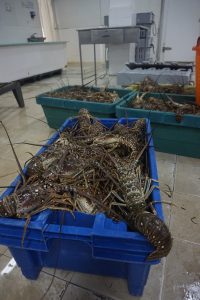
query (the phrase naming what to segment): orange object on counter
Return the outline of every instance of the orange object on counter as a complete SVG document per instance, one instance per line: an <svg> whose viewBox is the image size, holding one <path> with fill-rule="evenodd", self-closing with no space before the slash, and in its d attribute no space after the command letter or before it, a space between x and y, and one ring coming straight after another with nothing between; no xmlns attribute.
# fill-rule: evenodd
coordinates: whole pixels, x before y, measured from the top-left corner
<svg viewBox="0 0 200 300"><path fill-rule="evenodd" d="M196 75L196 104L200 106L200 36L197 41L197 45L191 49L195 51L196 51L196 71L195 69Z"/></svg>

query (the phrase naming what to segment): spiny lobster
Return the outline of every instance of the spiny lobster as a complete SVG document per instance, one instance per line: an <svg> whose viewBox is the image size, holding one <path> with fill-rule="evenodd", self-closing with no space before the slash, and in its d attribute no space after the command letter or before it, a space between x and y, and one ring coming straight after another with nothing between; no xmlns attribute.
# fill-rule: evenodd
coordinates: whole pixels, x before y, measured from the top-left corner
<svg viewBox="0 0 200 300"><path fill-rule="evenodd" d="M146 236L153 246L157 249L149 255L147 259L150 260L160 258L164 256L167 256L172 246L172 240L171 235L167 227L161 219L151 212L147 211L148 204L147 202L154 188L158 187L151 185L151 181L148 177L144 178L141 175L141 170L137 163L129 164L123 162L123 164L118 162L117 167L119 178L120 185L123 191L124 200L123 202L127 209L128 213L124 217L127 222L129 226L132 230L137 230Z"/></svg>
<svg viewBox="0 0 200 300"><path fill-rule="evenodd" d="M134 126L130 127L119 124L115 125L112 131L106 131L104 126L97 120L90 115L87 110L82 109L79 114L77 121L72 131L61 134L60 138L45 151L37 157L32 159L27 166L27 174L25 180L21 185L14 193L0 201L0 216L9 217L25 218L29 219L32 215L48 208L70 211L77 210L88 213L95 213L99 211L106 213L107 215L116 219L125 219L131 230L137 230L146 236L149 241L155 246L156 250L149 255L148 259L156 259L167 255L171 249L172 243L172 239L169 230L162 220L161 220L148 209L149 205L149 198L154 188L152 181L144 169L146 159L144 154L148 145L145 137L146 125L145 120L141 119L135 122Z"/></svg>
<svg viewBox="0 0 200 300"><path fill-rule="evenodd" d="M29 177L36 174L40 176L47 170L52 166L55 166L60 160L63 161L63 156L71 153L75 154L77 160L77 154L80 149L80 144L87 144L93 142L94 137L96 137L102 133L105 129L101 123L97 120L92 117L86 109L82 108L79 112L77 126L75 133L77 134L73 135L73 131L66 133L65 131L61 133L59 139L55 142L47 147L46 151L37 156L34 156L30 161L27 167L27 174Z"/></svg>
<svg viewBox="0 0 200 300"><path fill-rule="evenodd" d="M124 218L132 230L137 230L146 236L151 243L155 246L156 250L149 255L147 259L150 260L167 256L172 246L172 240L170 232L164 222L151 212L147 211L148 206L147 202L154 188L159 188L156 186L152 185L152 180L146 176L142 175L140 160L147 145L141 149L141 141L143 138L143 146L145 139L145 132L146 124L144 119L141 119L136 122L131 131L131 134L126 134L127 129L125 126L122 131L125 136L121 136L120 131L119 131L117 136L106 136L104 140L102 137L96 139L94 142L100 144L102 141L103 146L110 147L114 153L115 157L114 162L116 170L118 174L119 184L123 192L121 197L117 196L120 202L114 202L110 204L119 207L125 207L127 210L120 210ZM122 156L122 152L117 152L116 149L120 144L132 150L128 160L124 160L124 151ZM119 129L119 125L117 125L117 132Z"/></svg>

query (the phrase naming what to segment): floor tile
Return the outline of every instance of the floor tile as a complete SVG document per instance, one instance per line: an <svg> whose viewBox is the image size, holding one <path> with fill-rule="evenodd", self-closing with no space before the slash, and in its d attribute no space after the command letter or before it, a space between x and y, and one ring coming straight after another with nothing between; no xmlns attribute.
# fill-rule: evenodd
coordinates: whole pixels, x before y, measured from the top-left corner
<svg viewBox="0 0 200 300"><path fill-rule="evenodd" d="M10 260L10 258L3 256L1 256L0 259L0 273L2 271Z"/></svg>
<svg viewBox="0 0 200 300"><path fill-rule="evenodd" d="M5 256L11 258L12 258L12 255L8 248L7 249L4 253Z"/></svg>
<svg viewBox="0 0 200 300"><path fill-rule="evenodd" d="M17 165L14 159L8 159L0 158L0 181L0 183L2 178L1 177L5 177L9 175L16 174L16 173L18 169Z"/></svg>
<svg viewBox="0 0 200 300"><path fill-rule="evenodd" d="M20 143L22 144L17 144L13 143L14 149L19 160L23 162L31 158L33 154L34 156L41 147L42 146L36 146L24 144L26 143L26 141L20 140L20 141L16 143ZM1 159L15 160L15 158L11 147L10 146L5 144L0 146L1 155ZM39 145L43 145L45 143L38 143ZM27 142L29 142L28 140ZM4 150L5 148L5 152Z"/></svg>
<svg viewBox="0 0 200 300"><path fill-rule="evenodd" d="M162 160L167 161L172 163L176 163L176 155L174 154L165 153L157 151L156 152L156 156L157 160Z"/></svg>
<svg viewBox="0 0 200 300"><path fill-rule="evenodd" d="M159 181L161 189L165 189L164 190L168 187L165 185L168 185L169 186L171 190L173 190L174 184L174 176L176 165L176 156L174 155L164 153L156 152L157 164L158 169L158 173Z"/></svg>
<svg viewBox="0 0 200 300"><path fill-rule="evenodd" d="M46 274L54 275L60 279L66 280L67 281L71 281L72 278L74 273L70 271L58 269L55 270L54 268L43 268L43 272L48 273Z"/></svg>
<svg viewBox="0 0 200 300"><path fill-rule="evenodd" d="M13 173L13 171L8 175L7 173L7 176L5 171L5 170L0 171L0 196L4 190L9 186L11 185L11 184L18 174L16 169ZM1 165L1 161L0 159L0 163ZM2 176L5 174L6 176Z"/></svg>
<svg viewBox="0 0 200 300"><path fill-rule="evenodd" d="M26 128L16 128L15 132L15 136L12 140L12 142L16 142L16 143L25 141L28 142L33 143L37 143L44 140L49 138L52 134L55 131L49 128L48 125L45 124L39 121L35 122L31 125L26 126Z"/></svg>
<svg viewBox="0 0 200 300"><path fill-rule="evenodd" d="M176 207L172 206L171 217L170 229L174 237L177 238L186 240L200 244L200 236L199 232L200 228L200 197L195 196L191 195L181 194L174 193L174 201L173 203L178 206ZM193 223L191 219L195 217L196 217L193 221ZM184 208L186 210L184 210L180 208Z"/></svg>
<svg viewBox="0 0 200 300"><path fill-rule="evenodd" d="M117 300L131 300L137 298L130 295L128 289L127 285L127 281L123 279L108 277L79 273L74 273L71 282L79 285L86 288L99 293ZM159 297L161 286L163 267L163 263L158 265L152 266L144 292L143 296L139 299L144 300L148 300L150 299L159 300Z"/></svg>
<svg viewBox="0 0 200 300"><path fill-rule="evenodd" d="M200 160L198 159L186 157L178 156L177 159L177 166L175 184L175 191L178 192L187 194L200 195Z"/></svg>
<svg viewBox="0 0 200 300"><path fill-rule="evenodd" d="M48 293L45 299L54 300L60 299L62 292L65 287L66 283L65 281L54 278L51 288L50 285L53 277L47 274L41 272L39 278L36 280L28 280L22 275L21 271L17 266L8 274L0 276L0 299L9 300L20 300L24 299L33 300L40 299L47 289L49 289ZM0 259L0 273L9 262L10 258L3 256Z"/></svg>
<svg viewBox="0 0 200 300"><path fill-rule="evenodd" d="M161 192L162 205L165 221L165 223L166 223L168 227L170 223L171 213L172 206L173 201L173 197L170 197L163 192Z"/></svg>
<svg viewBox="0 0 200 300"><path fill-rule="evenodd" d="M7 246L0 245L0 255L4 254L7 250Z"/></svg>
<svg viewBox="0 0 200 300"><path fill-rule="evenodd" d="M178 241L174 241L174 244L170 254L169 255L166 260L166 266L164 283L162 296L162 300L167 300L171 299L178 300L200 300L200 278L199 274L200 266L200 259L199 261L200 253L200 246L192 244L185 242ZM195 290L198 292L195 298L192 294Z"/></svg>
<svg viewBox="0 0 200 300"><path fill-rule="evenodd" d="M16 110L17 109L18 111L18 104L14 96L11 94L9 95L8 93L7 95L5 94L3 98L3 94L1 97L0 95L0 110L1 114L6 112L5 108L11 108Z"/></svg>
<svg viewBox="0 0 200 300"><path fill-rule="evenodd" d="M82 300L113 300L101 295L97 295L99 294L76 286L74 286L71 284L70 283L63 297L63 300L75 300L73 299Z"/></svg>

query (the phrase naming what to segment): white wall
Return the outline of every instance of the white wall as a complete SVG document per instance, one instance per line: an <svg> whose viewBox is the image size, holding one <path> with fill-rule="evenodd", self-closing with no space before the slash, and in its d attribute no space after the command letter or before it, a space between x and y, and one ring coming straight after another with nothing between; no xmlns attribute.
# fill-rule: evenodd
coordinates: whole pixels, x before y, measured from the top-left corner
<svg viewBox="0 0 200 300"><path fill-rule="evenodd" d="M80 58L79 57L79 51L78 34L76 30L77 29L60 29L59 32L60 40L66 41L70 41L67 44L67 53L68 61L71 62L79 62ZM82 45L82 58L84 62L93 62L94 60L94 54L93 45ZM96 56L97 62L104 62L105 60L104 45L96 45Z"/></svg>
<svg viewBox="0 0 200 300"><path fill-rule="evenodd" d="M158 28L160 13L161 0L150 0L152 1L144 0L83 0L53 0L54 9L57 21L57 27L59 34L61 40L65 40L69 41L67 49L69 61L79 61L78 35L76 29L78 28L95 27L103 25L103 16L109 14L109 8L115 6L121 6L122 4L130 7L132 6L133 13L142 12L146 12L153 11L155 14L155 20ZM92 46L84 46L83 57L84 61L93 61L93 50ZM97 61L104 61L104 45L97 45ZM155 52L157 45L157 41L155 38Z"/></svg>
<svg viewBox="0 0 200 300"><path fill-rule="evenodd" d="M109 0L59 0L53 0L53 4L55 12L57 24L57 28L61 40L65 40L69 41L67 48L67 54L69 62L79 62L79 54L78 37L77 28L83 28L98 27L103 25L104 19L104 15L108 15L109 7ZM83 59L85 62L89 62L93 61L93 47L88 45L83 46ZM97 61L104 61L104 45L97 45Z"/></svg>
<svg viewBox="0 0 200 300"><path fill-rule="evenodd" d="M58 16L57 21L58 27L61 29L67 29L81 27L93 27L101 25L103 25L103 19L102 12L103 14L102 7L103 9L102 4L105 3L105 0L54 0L55 9L56 11L56 15Z"/></svg>
<svg viewBox="0 0 200 300"><path fill-rule="evenodd" d="M31 1L23 0L25 1L19 0L0 0L0 44L6 43L27 42L27 39L31 34L36 33L40 36L42 35L42 31L40 21L37 0L29 0ZM31 19L30 15L30 11L35 11L36 15L34 19Z"/></svg>

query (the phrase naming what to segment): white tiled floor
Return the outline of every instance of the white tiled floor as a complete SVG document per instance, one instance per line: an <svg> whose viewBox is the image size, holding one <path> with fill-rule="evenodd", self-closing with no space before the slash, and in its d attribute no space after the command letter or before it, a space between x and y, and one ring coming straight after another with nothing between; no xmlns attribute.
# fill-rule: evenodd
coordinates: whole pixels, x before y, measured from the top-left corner
<svg viewBox="0 0 200 300"><path fill-rule="evenodd" d="M173 197L169 198L162 192L163 200L174 203L178 206L164 205L164 209L167 223L170 227L174 240L172 251L167 258L162 260L162 264L152 267L142 300L200 300L200 239L199 235L200 229L200 160L161 153L157 153L157 159L161 188L165 189L166 183L173 191ZM23 92L26 106L23 110L19 108L11 92L0 97L0 118L8 129L13 142L30 142L42 144L54 132L48 126L36 119L45 120L41 107L35 103L35 96L41 93L66 84L80 84L80 75L78 67L70 67L62 74L62 81L60 76L49 78L23 86ZM44 299L72 299L83 300L112 299L127 300L136 298L129 295L126 281L121 279L109 278L71 272L56 270L56 276L47 294ZM32 300L39 300L51 284L53 270L44 268L37 281L31 281L24 278L19 268L15 267L13 271L6 275L0 275L0 300L19 300L23 299ZM4 132L0 126L0 186L8 185L17 173L17 167ZM29 157L37 151L38 147L29 145L17 144L15 148L21 163L25 162ZM0 246L0 272L10 261L11 255L5 246ZM115 77L111 77L110 84L115 85ZM87 75L91 73L91 67L86 68ZM105 83L105 79L99 80L99 84ZM190 220L195 217L196 225Z"/></svg>

